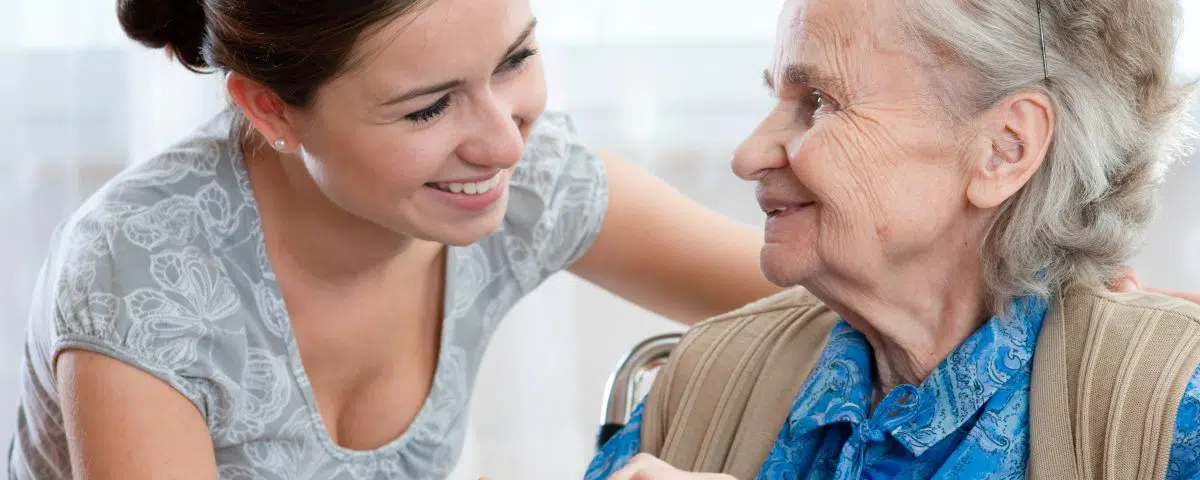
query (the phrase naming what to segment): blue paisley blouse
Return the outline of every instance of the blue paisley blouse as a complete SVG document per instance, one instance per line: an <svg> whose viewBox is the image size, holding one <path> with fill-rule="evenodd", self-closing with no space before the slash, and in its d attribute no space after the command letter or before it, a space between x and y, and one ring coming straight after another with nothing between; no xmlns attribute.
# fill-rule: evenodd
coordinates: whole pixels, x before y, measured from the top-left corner
<svg viewBox="0 0 1200 480"><path fill-rule="evenodd" d="M782 429L758 476L759 480L794 479L879 479L1024 478L1029 448L1029 407L1033 352L1047 308L1045 300L1027 296L1014 300L1009 316L992 318L945 359L920 386L902 385L892 390L872 412L871 405L873 352L863 335L842 321L833 330L818 364L800 392ZM1173 480L1200 478L1200 370L1195 372L1179 408L1167 478ZM639 451L641 412L640 404L626 428L610 439L588 468L585 479L605 480Z"/></svg>

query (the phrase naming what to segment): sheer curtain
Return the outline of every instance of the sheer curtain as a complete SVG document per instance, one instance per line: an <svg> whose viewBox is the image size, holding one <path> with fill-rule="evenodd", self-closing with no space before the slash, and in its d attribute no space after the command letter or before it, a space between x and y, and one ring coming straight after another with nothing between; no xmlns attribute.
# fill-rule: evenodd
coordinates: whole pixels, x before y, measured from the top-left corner
<svg viewBox="0 0 1200 480"><path fill-rule="evenodd" d="M0 0L0 87L0 186L0 266L8 273L0 278L0 324L8 333L0 338L0 440L11 436L20 355L31 290L51 229L119 168L153 154L186 133L225 103L217 77L194 75L124 38L116 23L112 2L67 0ZM759 223L751 187L731 177L727 161L733 149L771 104L761 90L759 73L770 57L779 0L749 0L733 3L716 0L532 0L538 16L550 87L551 108L569 110L589 143L629 157L709 207L748 223ZM495 336L478 379L465 455L454 478L472 479L484 474L498 480L578 477L590 457L605 378L623 352L643 337L680 328L567 275L560 275L518 305ZM1200 216L1190 210L1200 202L1200 168L1193 163L1177 169L1164 192L1165 218L1154 226L1149 246L1135 263L1147 281L1162 286L1200 288ZM1200 75L1200 3L1183 0L1190 19L1178 65L1190 75Z"/></svg>

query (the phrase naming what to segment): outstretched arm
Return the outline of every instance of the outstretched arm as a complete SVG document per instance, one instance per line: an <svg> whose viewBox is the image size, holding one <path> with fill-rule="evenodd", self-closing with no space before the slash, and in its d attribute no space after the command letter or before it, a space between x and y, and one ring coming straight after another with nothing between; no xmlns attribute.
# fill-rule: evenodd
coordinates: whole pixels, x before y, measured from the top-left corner
<svg viewBox="0 0 1200 480"><path fill-rule="evenodd" d="M652 175L627 161L601 153L608 172L609 186L609 204L601 230L592 247L570 270L587 280L641 306L672 319L689 324L735 309L780 290L765 279L758 266L763 234L756 229L736 222L702 207Z"/></svg>

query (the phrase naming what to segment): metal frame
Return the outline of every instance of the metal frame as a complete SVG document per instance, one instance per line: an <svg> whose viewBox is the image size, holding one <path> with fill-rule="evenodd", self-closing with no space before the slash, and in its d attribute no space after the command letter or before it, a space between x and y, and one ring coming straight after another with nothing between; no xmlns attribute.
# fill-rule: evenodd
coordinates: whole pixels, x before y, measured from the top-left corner
<svg viewBox="0 0 1200 480"><path fill-rule="evenodd" d="M642 399L643 394L639 394L643 383L650 374L655 374L666 362L670 354L682 338L682 333L669 333L648 338L631 349L618 363L616 368L609 377L605 391L605 401L602 410L601 426L597 438L597 448L599 448L628 422L633 410Z"/></svg>

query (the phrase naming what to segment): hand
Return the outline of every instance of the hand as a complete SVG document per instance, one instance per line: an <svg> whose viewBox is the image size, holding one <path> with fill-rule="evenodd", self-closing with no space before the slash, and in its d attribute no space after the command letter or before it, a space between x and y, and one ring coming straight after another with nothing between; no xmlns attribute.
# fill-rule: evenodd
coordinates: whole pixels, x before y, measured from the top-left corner
<svg viewBox="0 0 1200 480"><path fill-rule="evenodd" d="M1189 292L1165 290L1153 288L1148 288L1146 291L1152 292L1175 297L1186 300L1191 302L1200 304L1200 292Z"/></svg>
<svg viewBox="0 0 1200 480"><path fill-rule="evenodd" d="M642 453L636 456L623 468L612 475L608 480L737 480L733 477L726 474L684 472L651 455Z"/></svg>
<svg viewBox="0 0 1200 480"><path fill-rule="evenodd" d="M1143 289L1137 277L1136 272L1131 269L1126 269L1123 275L1111 283L1108 287L1115 292L1133 292L1142 291ZM1147 288L1146 291L1162 294L1179 298L1196 303L1200 303L1200 291L1196 292L1175 291L1152 288Z"/></svg>
<svg viewBox="0 0 1200 480"><path fill-rule="evenodd" d="M1108 286L1111 291L1119 293L1128 293L1141 291L1142 287L1135 271L1130 268L1125 268L1121 275L1109 283Z"/></svg>

